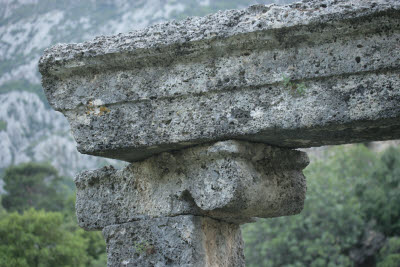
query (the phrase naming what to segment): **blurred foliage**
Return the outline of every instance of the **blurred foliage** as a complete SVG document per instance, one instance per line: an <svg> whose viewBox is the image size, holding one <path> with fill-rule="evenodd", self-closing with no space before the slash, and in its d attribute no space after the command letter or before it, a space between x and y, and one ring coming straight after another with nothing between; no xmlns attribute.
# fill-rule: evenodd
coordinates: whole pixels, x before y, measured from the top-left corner
<svg viewBox="0 0 400 267"><path fill-rule="evenodd" d="M4 175L4 189L7 193L2 197L2 206L8 211L16 211L21 212L31 207L38 209L44 209L48 211L60 211L64 209L64 205L68 195L71 193L71 189L67 185L71 179L59 176L57 170L50 165L45 163L24 163L17 166L13 166L6 169Z"/></svg>
<svg viewBox="0 0 400 267"><path fill-rule="evenodd" d="M15 211L9 213L0 205L0 266L42 266L86 266L93 267L106 266L105 242L100 232L87 232L78 227L75 212L75 196L73 182L71 178L60 177L55 169L46 163L27 163L9 167L4 174L4 188L8 193L2 196L2 202L8 211Z"/></svg>
<svg viewBox="0 0 400 267"><path fill-rule="evenodd" d="M0 131L7 130L7 122L5 121L0 120Z"/></svg>
<svg viewBox="0 0 400 267"><path fill-rule="evenodd" d="M253 224L243 225L243 234L245 241L245 251L247 266L353 266L353 262L350 256L350 251L360 246L363 233L373 222L375 230L383 232L387 236L399 235L400 209L400 148L390 148L382 154L376 154L361 144L347 147L334 147L328 150L323 158L312 162L305 172L308 187L304 210L300 215L270 219L265 219ZM383 262L387 261L391 264L395 260L397 265L383 265L381 266L400 266L398 255L384 250L376 260ZM387 259L384 255L390 255L391 259Z"/></svg>
<svg viewBox="0 0 400 267"><path fill-rule="evenodd" d="M386 245L382 248L379 254L380 261L378 262L377 267L390 267L399 266L400 260L400 237L393 237L388 240L388 241Z"/></svg>
<svg viewBox="0 0 400 267"><path fill-rule="evenodd" d="M86 266L87 258L86 249L88 241L82 237L81 230L73 232L66 231L63 226L63 216L59 213L41 211L37 211L32 208L22 214L12 213L0 219L0 266L72 266Z"/></svg>
<svg viewBox="0 0 400 267"><path fill-rule="evenodd" d="M367 179L358 179L356 193L362 203L363 212L367 221L372 220L376 220L377 224L377 229L388 236L400 236L400 148L389 147L377 161L376 168L371 177L367 177Z"/></svg>
<svg viewBox="0 0 400 267"><path fill-rule="evenodd" d="M0 218L1 218L6 215L6 211L2 205L1 204L1 195L0 197Z"/></svg>

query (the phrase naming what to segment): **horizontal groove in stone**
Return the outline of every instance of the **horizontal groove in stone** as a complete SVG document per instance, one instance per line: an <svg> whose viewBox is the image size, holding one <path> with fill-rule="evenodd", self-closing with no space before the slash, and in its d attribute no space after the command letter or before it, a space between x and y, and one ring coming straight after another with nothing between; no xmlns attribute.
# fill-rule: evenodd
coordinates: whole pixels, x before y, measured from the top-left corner
<svg viewBox="0 0 400 267"><path fill-rule="evenodd" d="M255 90L239 90L201 95L188 98L164 99L154 104L148 102L116 105L109 106L110 112L101 116L87 115L85 109L78 111L69 111L65 114L70 120L80 152L102 156L113 157L129 161L141 160L150 154L187 147L206 142L235 138L268 143L284 147L305 147L348 142L361 142L367 140L392 139L399 135L400 91L400 78L397 70L381 73L365 73L343 77L337 76L320 80L310 80L305 83L307 88L304 96L300 96L280 84L268 87L262 87ZM362 134L369 128L375 129L382 128L381 132ZM132 151L126 150L126 156L123 149L128 147L132 147ZM89 133L97 132L93 136ZM331 137L336 134L336 138Z"/></svg>

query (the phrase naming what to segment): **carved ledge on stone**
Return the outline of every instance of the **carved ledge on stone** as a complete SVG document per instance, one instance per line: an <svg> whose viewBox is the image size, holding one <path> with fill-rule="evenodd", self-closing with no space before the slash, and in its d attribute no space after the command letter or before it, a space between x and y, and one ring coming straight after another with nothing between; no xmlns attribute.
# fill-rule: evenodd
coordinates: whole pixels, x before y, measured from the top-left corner
<svg viewBox="0 0 400 267"><path fill-rule="evenodd" d="M272 147L264 144L230 140L209 145L204 145L169 153L165 152L142 161L133 163L121 171L108 166L97 171L86 171L76 177L77 195L76 209L80 226L89 229L100 229L111 224L124 223L145 218L191 214L207 216L228 222L237 223L250 222L254 216L264 218L298 214L302 210L305 197L306 185L302 171L308 164L308 156L303 152L282 148Z"/></svg>

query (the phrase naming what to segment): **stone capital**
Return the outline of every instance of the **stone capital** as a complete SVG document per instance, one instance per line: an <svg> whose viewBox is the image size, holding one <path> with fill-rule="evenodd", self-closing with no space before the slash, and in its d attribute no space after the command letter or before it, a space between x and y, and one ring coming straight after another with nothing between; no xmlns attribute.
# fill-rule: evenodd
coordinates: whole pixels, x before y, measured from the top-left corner
<svg viewBox="0 0 400 267"><path fill-rule="evenodd" d="M308 164L308 156L303 152L281 148L272 147L264 144L230 140L209 145L203 145L174 152L166 152L132 164L120 171L108 166L95 171L85 171L76 177L77 196L76 205L78 220L81 227L88 229L101 229L109 225L123 223L148 218L189 214L206 216L231 223L242 223L252 221L253 216L265 218L297 214L302 210L305 198L306 184L302 171Z"/></svg>

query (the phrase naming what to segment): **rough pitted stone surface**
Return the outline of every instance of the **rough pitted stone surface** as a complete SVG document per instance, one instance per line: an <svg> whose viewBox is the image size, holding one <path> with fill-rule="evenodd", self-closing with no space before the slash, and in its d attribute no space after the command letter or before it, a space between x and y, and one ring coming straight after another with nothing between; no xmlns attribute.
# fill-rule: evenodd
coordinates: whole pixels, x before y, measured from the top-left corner
<svg viewBox="0 0 400 267"><path fill-rule="evenodd" d="M308 156L303 152L286 149L276 148L261 144L238 141L227 141L216 143L212 145L204 145L172 153L166 152L142 161L133 163L123 170L116 170L110 166L94 171L86 171L76 177L77 194L76 207L79 225L86 229L101 229L108 225L123 223L148 218L189 214L196 215L204 215L224 221L237 223L250 222L252 217L261 217L265 218L297 214L302 210L304 202L306 189L305 179L302 170L308 165Z"/></svg>
<svg viewBox="0 0 400 267"><path fill-rule="evenodd" d="M161 152L179 149L203 143L231 139L237 139L267 143L272 145L293 148L400 138L400 44L400 0L363 0L307 1L286 6L260 5L241 10L231 10L200 18L192 18L179 22L168 22L130 33L107 37L99 37L92 41L79 44L61 44L47 50L41 59L39 65L47 98L52 106L63 113L69 120L80 152L129 161L139 160ZM301 88L305 93L298 93Z"/></svg>
<svg viewBox="0 0 400 267"><path fill-rule="evenodd" d="M103 233L107 244L108 266L152 266L156 267L173 266L212 267L216 266L223 267L240 267L245 266L243 251L243 243L239 226L215 220L205 217L186 215L187 216L165 217L109 226L103 229Z"/></svg>

